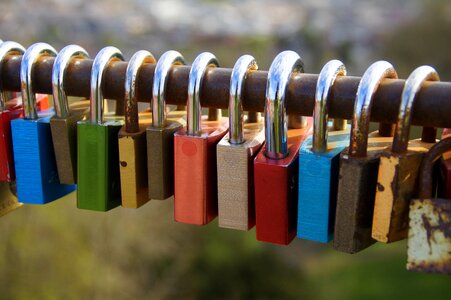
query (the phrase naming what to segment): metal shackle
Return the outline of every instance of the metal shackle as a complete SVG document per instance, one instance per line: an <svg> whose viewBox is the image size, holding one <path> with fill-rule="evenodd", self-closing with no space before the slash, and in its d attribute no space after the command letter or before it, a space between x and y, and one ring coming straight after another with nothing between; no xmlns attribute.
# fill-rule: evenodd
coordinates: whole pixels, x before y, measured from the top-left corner
<svg viewBox="0 0 451 300"><path fill-rule="evenodd" d="M166 117L166 90L168 78L169 73L173 65L185 65L184 57L178 51L170 50L162 54L156 65L154 74L152 102L152 126L157 128L161 128L165 127Z"/></svg>
<svg viewBox="0 0 451 300"><path fill-rule="evenodd" d="M398 77L393 65L386 61L377 61L370 66L365 72L362 77L357 90L354 106L353 116L351 128L351 137L349 149L349 155L352 157L365 157L367 153L368 135L369 131L370 117L373 100L373 97L382 80L386 78L395 79L399 78Z"/></svg>
<svg viewBox="0 0 451 300"><path fill-rule="evenodd" d="M144 50L140 50L133 55L129 61L127 66L125 80L125 97L124 102L125 110L125 131L128 133L134 133L139 132L138 110L137 91L138 72L142 65L147 63L152 64L156 63L156 60L152 54L148 51Z"/></svg>
<svg viewBox="0 0 451 300"><path fill-rule="evenodd" d="M2 43L0 39L0 70L1 70L3 66L3 62L6 56L13 54L22 54L25 52L25 48L21 45L17 43L12 41L7 41L3 42ZM3 111L5 108L5 103L8 99L7 93L3 90L3 84L1 80L0 81L0 111Z"/></svg>
<svg viewBox="0 0 451 300"><path fill-rule="evenodd" d="M112 61L123 61L124 59L120 50L115 47L107 46L99 51L99 52L94 59L92 67L90 82L90 122L93 123L99 123L99 124L103 122L103 111L104 99L102 89L102 79L104 71L108 64Z"/></svg>
<svg viewBox="0 0 451 300"><path fill-rule="evenodd" d="M69 105L65 91L64 86L64 79L65 73L69 65L73 59L78 58L89 58L89 55L85 49L77 45L68 45L61 50L56 57L54 63L52 71L52 92L55 111L55 116L60 118L64 118L68 117L70 113L69 109Z"/></svg>
<svg viewBox="0 0 451 300"><path fill-rule="evenodd" d="M192 65L189 75L188 91L187 108L187 135L201 135L201 118L202 116L200 98L200 93L203 77L209 67L220 67L217 58L211 53L207 52L203 52L197 56Z"/></svg>
<svg viewBox="0 0 451 300"><path fill-rule="evenodd" d="M430 66L420 66L413 71L409 76L406 81L403 89L396 127L391 151L395 153L405 153L408 148L409 135L412 116L412 110L415 98L417 94L421 89L422 86L425 81L439 81L440 79L438 74L435 69Z"/></svg>
<svg viewBox="0 0 451 300"><path fill-rule="evenodd" d="M288 137L288 126L285 95L289 80L294 73L303 73L303 62L300 56L295 51L283 51L276 56L269 69L266 87L265 106L264 110L265 120L265 128L266 150L265 155L272 159L280 159L288 156L288 147L287 143Z"/></svg>
<svg viewBox="0 0 451 300"><path fill-rule="evenodd" d="M346 76L347 73L345 65L339 60L332 60L324 65L319 75L316 87L315 98L315 102L313 114L314 123L313 124L313 132L312 151L315 153L323 153L327 151L328 127L328 110L327 103L330 92L337 76Z"/></svg>
<svg viewBox="0 0 451 300"><path fill-rule="evenodd" d="M229 142L232 144L240 144L244 142L243 125L244 121L242 99L242 92L246 78L249 72L258 70L258 66L254 57L250 55L243 55L238 59L233 68L230 81L229 106Z"/></svg>
<svg viewBox="0 0 451 300"><path fill-rule="evenodd" d="M46 43L35 43L28 48L23 55L21 64L20 69L21 89L22 101L23 101L24 117L27 119L35 119L38 117L37 112L36 96L33 91L32 80L32 74L33 68L39 58L43 56L49 56L54 57L57 55L57 51L50 45Z"/></svg>

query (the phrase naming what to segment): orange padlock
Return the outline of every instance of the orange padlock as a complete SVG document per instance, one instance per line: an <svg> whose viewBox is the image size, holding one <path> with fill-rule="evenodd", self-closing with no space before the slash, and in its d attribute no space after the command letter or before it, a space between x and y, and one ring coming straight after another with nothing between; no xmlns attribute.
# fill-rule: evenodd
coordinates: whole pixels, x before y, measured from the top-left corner
<svg viewBox="0 0 451 300"><path fill-rule="evenodd" d="M187 127L176 132L174 138L174 165L175 169L174 204L174 216L176 221L186 223L198 225L205 225L217 216L217 179L216 156L216 145L228 131L228 118L222 118L220 113L213 114L209 113L208 117L201 114L200 92L203 77L209 66L218 66L218 61L212 53L204 52L197 57L193 63L189 76L187 107Z"/></svg>

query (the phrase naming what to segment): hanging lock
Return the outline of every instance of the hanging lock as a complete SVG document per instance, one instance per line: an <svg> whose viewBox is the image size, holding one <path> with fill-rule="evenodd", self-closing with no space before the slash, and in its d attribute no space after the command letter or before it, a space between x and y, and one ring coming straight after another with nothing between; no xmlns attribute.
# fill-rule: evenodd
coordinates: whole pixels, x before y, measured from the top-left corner
<svg viewBox="0 0 451 300"><path fill-rule="evenodd" d="M439 169L440 167L439 184L439 192L438 190L439 197L446 198L451 198L451 153L446 153L440 158L440 162ZM451 129L445 128L440 139L444 139L451 136Z"/></svg>
<svg viewBox="0 0 451 300"><path fill-rule="evenodd" d="M88 54L82 47L75 45L69 45L62 49L57 56L53 65L52 78L52 87L55 111L55 115L51 118L50 123L56 160L60 182L64 184L75 184L77 177L77 122L81 120L85 117L85 110L70 111L69 103L64 88L64 78L66 70L73 59L82 59L89 58Z"/></svg>
<svg viewBox="0 0 451 300"><path fill-rule="evenodd" d="M156 64L153 85L152 112L152 125L146 129L147 143L147 150L149 199L155 199L162 200L166 199L174 194L174 133L181 129L185 124L185 111L175 110L167 113L166 104L166 92L168 75L173 65L184 65L184 58L179 52L171 50L164 53Z"/></svg>
<svg viewBox="0 0 451 300"><path fill-rule="evenodd" d="M338 189L339 155L349 143L349 128L344 120L334 120L331 130L328 134L328 113L327 101L333 84L338 76L346 76L346 69L343 63L337 60L332 60L325 65L319 75L315 96L315 105L313 113L313 135L308 137L302 145L299 154L299 165L298 218L297 237L305 239L327 243L332 239L334 226L337 188Z"/></svg>
<svg viewBox="0 0 451 300"><path fill-rule="evenodd" d="M448 137L433 146L425 155L420 168L419 182L419 199L412 199L410 203L409 212L409 222L407 252L407 269L411 271L430 272L447 274L451 274L451 200L443 198L434 198L435 189L432 184L433 168L433 163L445 153L451 151L451 138Z"/></svg>
<svg viewBox="0 0 451 300"><path fill-rule="evenodd" d="M366 248L375 242L371 237L372 222L380 155L382 150L388 147L392 141L392 137L382 137L376 133L368 134L373 97L381 81L385 78L397 79L397 74L392 65L385 61L378 61L371 65L362 77L357 91L351 128L350 146L340 154L340 165L334 236L334 249L349 253L356 253Z"/></svg>
<svg viewBox="0 0 451 300"><path fill-rule="evenodd" d="M424 81L438 81L439 77L437 73L432 67L426 66L421 66L412 72L406 81L403 91L401 101L393 142L391 149L382 152L380 159L373 217L372 237L378 241L387 243L396 241L407 238L408 222L408 209L410 199L415 196L417 190L418 176L418 171L425 152L434 145L437 131L433 128L423 128L422 140L414 140L409 142L409 135L413 104L416 95L419 91Z"/></svg>
<svg viewBox="0 0 451 300"><path fill-rule="evenodd" d="M202 80L209 67L218 66L218 61L212 53L204 52L197 57L192 65L189 76L187 110L187 127L176 132L174 136L175 165L174 208L174 215L177 222L199 225L206 225L217 216L217 180L216 157L216 144L226 135L228 118L222 118L219 110L210 110L208 118L201 115L201 104L200 93Z"/></svg>
<svg viewBox="0 0 451 300"><path fill-rule="evenodd" d="M218 214L220 227L242 230L248 230L255 225L254 187L253 166L253 161L264 141L264 124L259 120L256 114L257 120L244 120L242 102L242 90L244 86L246 78L249 73L258 69L257 64L253 56L245 55L238 59L232 71L230 84L229 105L229 132L217 145L218 198Z"/></svg>
<svg viewBox="0 0 451 300"><path fill-rule="evenodd" d="M36 43L29 47L23 55L20 72L24 115L24 119L16 119L11 122L12 137L16 176L17 194L19 201L28 204L44 204L57 199L75 190L75 185L64 185L59 182L50 126L50 119L52 111L48 111L38 116L36 100L31 81L33 68L39 58L43 57L56 56L56 49L45 43Z"/></svg>
<svg viewBox="0 0 451 300"><path fill-rule="evenodd" d="M118 141L118 133L120 129L124 124L123 120L114 120L104 121L103 114L104 101L102 89L102 80L106 67L111 63L118 61L123 61L122 53L117 48L108 46L104 48L98 53L93 62L91 75L90 110L90 119L85 121L79 121L77 125L78 135L78 166L77 181L78 185L77 196L77 204L78 208L99 211L106 211L120 205L121 195Z"/></svg>
<svg viewBox="0 0 451 300"><path fill-rule="evenodd" d="M130 60L127 67L125 81L125 124L119 132L119 148L121 187L122 206L129 208L137 208L148 202L147 161L146 126L143 122L139 122L137 95L138 74L140 67L144 64L154 64L156 61L153 55L148 51L142 50L134 54Z"/></svg>
<svg viewBox="0 0 451 300"><path fill-rule="evenodd" d="M254 161L255 200L256 220L256 232L257 240L272 243L285 245L289 244L296 234L297 213L298 171L298 159L299 147L305 139L312 131L312 118L304 118L300 123L303 127L299 129L288 130L289 124L287 119L285 97L289 80L295 74L303 72L303 63L300 56L292 51L284 51L277 55L270 67L266 86L265 113L265 144L257 155Z"/></svg>

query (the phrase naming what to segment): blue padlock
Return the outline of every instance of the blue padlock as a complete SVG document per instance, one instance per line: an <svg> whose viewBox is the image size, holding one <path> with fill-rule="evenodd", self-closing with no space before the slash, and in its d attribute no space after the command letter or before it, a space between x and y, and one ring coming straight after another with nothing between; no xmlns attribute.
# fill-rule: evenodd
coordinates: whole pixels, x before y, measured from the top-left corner
<svg viewBox="0 0 451 300"><path fill-rule="evenodd" d="M44 204L57 199L75 190L76 185L62 185L59 182L50 126L50 119L53 114L53 109L37 113L36 98L32 88L32 71L37 59L43 56L56 56L56 50L51 46L45 43L36 43L29 47L24 54L22 59L20 71L22 99L23 99L24 119L16 119L11 122L15 168L16 172L17 196L19 201L28 204Z"/></svg>
<svg viewBox="0 0 451 300"><path fill-rule="evenodd" d="M339 168L339 155L349 143L349 137L350 129L345 120L334 120L332 127L333 131L328 134L328 127L332 124L328 123L327 101L332 87L337 76L346 76L346 69L343 63L337 60L331 60L324 66L319 75L315 96L313 133L301 146L299 154L299 173L298 214L297 237L304 239L326 243L332 239L334 222Z"/></svg>

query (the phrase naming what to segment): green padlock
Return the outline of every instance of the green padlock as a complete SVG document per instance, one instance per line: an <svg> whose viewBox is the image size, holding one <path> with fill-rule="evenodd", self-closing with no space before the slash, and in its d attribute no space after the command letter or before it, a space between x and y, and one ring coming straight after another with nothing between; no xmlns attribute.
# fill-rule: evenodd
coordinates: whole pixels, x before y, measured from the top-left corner
<svg viewBox="0 0 451 300"><path fill-rule="evenodd" d="M79 121L77 125L78 131L78 179L77 204L78 208L99 211L106 211L120 205L121 201L119 161L118 144L118 133L120 129L124 124L123 120L115 120L103 121L103 94L101 89L102 83L102 78L105 68L111 63L124 60L122 54L116 47L104 47L95 58L93 63L91 77L90 116L90 120L84 121Z"/></svg>

